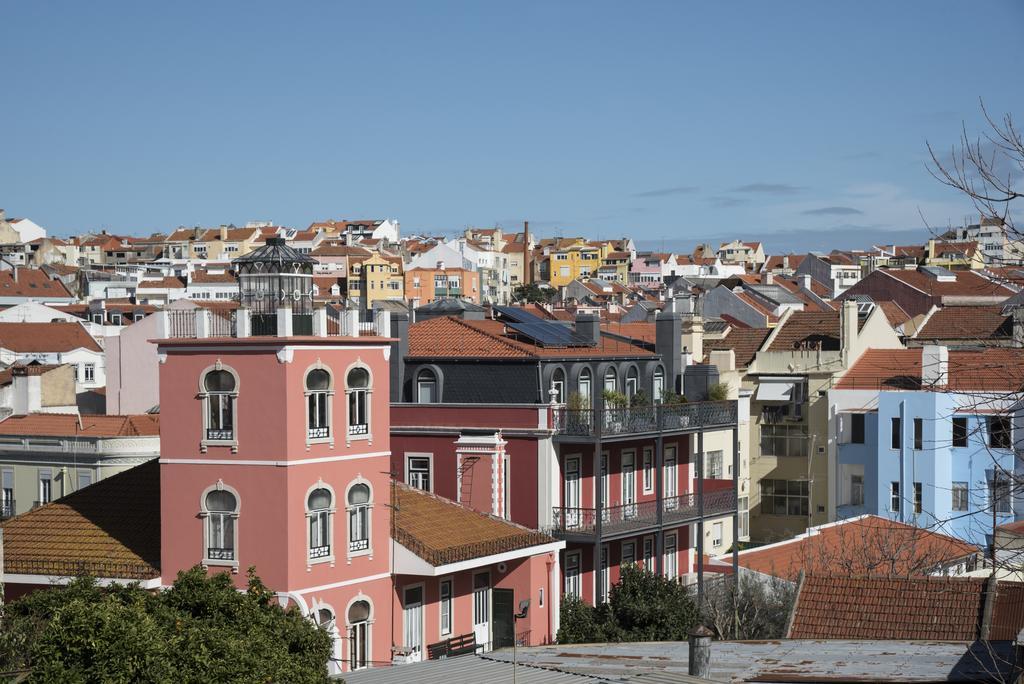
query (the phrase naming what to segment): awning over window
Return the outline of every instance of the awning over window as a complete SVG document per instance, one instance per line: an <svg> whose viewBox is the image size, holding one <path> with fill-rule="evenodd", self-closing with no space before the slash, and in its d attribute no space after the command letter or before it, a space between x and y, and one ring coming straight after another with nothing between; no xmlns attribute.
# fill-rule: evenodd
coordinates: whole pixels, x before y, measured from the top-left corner
<svg viewBox="0 0 1024 684"><path fill-rule="evenodd" d="M762 402L788 402L792 400L794 388L796 383L794 380L772 379L762 379L758 387L755 399Z"/></svg>

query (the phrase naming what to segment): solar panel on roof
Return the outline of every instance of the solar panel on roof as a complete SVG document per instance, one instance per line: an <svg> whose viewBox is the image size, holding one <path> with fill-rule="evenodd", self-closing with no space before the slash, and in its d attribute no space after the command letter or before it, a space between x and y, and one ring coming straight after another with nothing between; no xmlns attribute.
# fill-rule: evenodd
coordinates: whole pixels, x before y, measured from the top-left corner
<svg viewBox="0 0 1024 684"><path fill-rule="evenodd" d="M544 319L520 308L505 306L492 306L493 311L497 312L501 317L519 323L526 323L549 322Z"/></svg>
<svg viewBox="0 0 1024 684"><path fill-rule="evenodd" d="M536 322L508 323L507 327L522 335L531 339L541 346L548 347L576 347L595 346L592 340L557 322L540 320Z"/></svg>

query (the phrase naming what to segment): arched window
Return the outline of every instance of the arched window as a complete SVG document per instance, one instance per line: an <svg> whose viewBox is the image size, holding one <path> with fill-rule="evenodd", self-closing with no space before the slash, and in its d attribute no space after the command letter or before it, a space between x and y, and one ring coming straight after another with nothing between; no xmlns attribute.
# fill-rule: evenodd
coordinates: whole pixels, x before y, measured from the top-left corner
<svg viewBox="0 0 1024 684"><path fill-rule="evenodd" d="M630 366L627 372L625 386L625 392L627 396L632 397L636 395L639 389L638 374L637 368L634 366Z"/></svg>
<svg viewBox="0 0 1024 684"><path fill-rule="evenodd" d="M565 372L560 368L556 368L552 375L551 388L553 392L550 398L552 402L560 404L565 402Z"/></svg>
<svg viewBox="0 0 1024 684"><path fill-rule="evenodd" d="M236 552L236 522L238 515L238 499L231 491L217 487L207 492L203 502L204 514L206 518L206 560L214 562L223 561L233 562L237 561Z"/></svg>
<svg viewBox="0 0 1024 684"><path fill-rule="evenodd" d="M655 403L659 403L662 401L665 389L665 376L663 368L659 367L654 371L653 384L653 398Z"/></svg>
<svg viewBox="0 0 1024 684"><path fill-rule="evenodd" d="M578 379L578 394L589 402L592 392L592 375L589 368L583 368Z"/></svg>
<svg viewBox="0 0 1024 684"><path fill-rule="evenodd" d="M370 385L370 374L365 368L357 367L350 370L346 379L346 393L348 394L349 414L348 435L365 435L369 433L369 421L368 414L369 408L368 397Z"/></svg>
<svg viewBox="0 0 1024 684"><path fill-rule="evenodd" d="M353 671L365 668L369 661L369 642L370 632L369 621L372 609L367 601L360 600L353 603L348 610L347 619L349 630L349 642L350 646L349 663L349 669Z"/></svg>
<svg viewBox="0 0 1024 684"><path fill-rule="evenodd" d="M236 376L227 369L217 368L206 373L203 379L202 388L202 396L206 406L205 412L206 430L205 440L215 442L235 442L235 405L238 394Z"/></svg>
<svg viewBox="0 0 1024 684"><path fill-rule="evenodd" d="M349 524L349 553L367 551L370 547L370 511L371 491L368 485L363 483L356 483L349 488L347 496Z"/></svg>
<svg viewBox="0 0 1024 684"><path fill-rule="evenodd" d="M617 390L617 381L615 367L609 367L606 372L604 378L604 389L613 392Z"/></svg>
<svg viewBox="0 0 1024 684"><path fill-rule="evenodd" d="M332 557L331 548L333 504L333 496L330 490L324 487L318 487L309 494L307 500L307 515L309 519L309 560L326 559Z"/></svg>
<svg viewBox="0 0 1024 684"><path fill-rule="evenodd" d="M438 403L437 379L436 375L432 369L422 369L418 372L416 381L417 403Z"/></svg>
<svg viewBox="0 0 1024 684"><path fill-rule="evenodd" d="M330 398L333 393L331 385L331 376L329 372L321 368L314 368L307 373L305 381L305 390L307 397L307 438L311 440L316 439L326 439L330 437Z"/></svg>

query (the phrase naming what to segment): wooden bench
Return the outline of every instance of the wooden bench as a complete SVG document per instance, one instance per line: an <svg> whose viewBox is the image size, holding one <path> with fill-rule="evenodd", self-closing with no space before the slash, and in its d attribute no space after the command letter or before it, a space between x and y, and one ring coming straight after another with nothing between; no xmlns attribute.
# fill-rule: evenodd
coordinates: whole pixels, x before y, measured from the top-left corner
<svg viewBox="0 0 1024 684"><path fill-rule="evenodd" d="M427 650L429 659L439 659L461 655L474 654L477 650L477 644L474 632L449 638L443 641L428 645Z"/></svg>

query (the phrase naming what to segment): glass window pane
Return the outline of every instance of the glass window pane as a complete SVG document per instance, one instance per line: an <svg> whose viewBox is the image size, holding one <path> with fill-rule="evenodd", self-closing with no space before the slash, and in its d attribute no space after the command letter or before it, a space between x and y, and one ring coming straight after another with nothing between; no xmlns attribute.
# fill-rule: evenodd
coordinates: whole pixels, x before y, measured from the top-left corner
<svg viewBox="0 0 1024 684"><path fill-rule="evenodd" d="M204 383L207 392L233 392L235 388L235 380L233 375L227 371L223 370L216 370L207 373Z"/></svg>
<svg viewBox="0 0 1024 684"><path fill-rule="evenodd" d="M348 503L351 505L359 505L368 503L370 499L370 491L368 486L364 484L356 484L350 488L348 495Z"/></svg>
<svg viewBox="0 0 1024 684"><path fill-rule="evenodd" d="M324 488L318 488L309 494L308 502L308 506L310 510L328 509L331 505L332 498L330 491Z"/></svg>
<svg viewBox="0 0 1024 684"><path fill-rule="evenodd" d="M348 374L346 383L349 388L367 388L369 385L369 374L364 368L353 368Z"/></svg>
<svg viewBox="0 0 1024 684"><path fill-rule="evenodd" d="M215 490L208 493L206 499L206 506L208 511L231 512L235 512L237 504L236 499L231 492L224 490Z"/></svg>
<svg viewBox="0 0 1024 684"><path fill-rule="evenodd" d="M321 391L328 390L330 385L330 376L327 371L320 369L315 369L310 371L306 378L306 389L312 391Z"/></svg>

